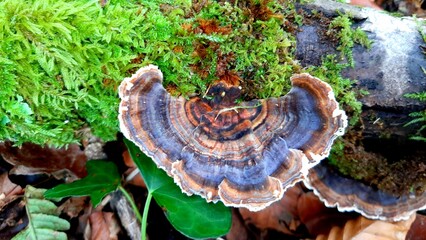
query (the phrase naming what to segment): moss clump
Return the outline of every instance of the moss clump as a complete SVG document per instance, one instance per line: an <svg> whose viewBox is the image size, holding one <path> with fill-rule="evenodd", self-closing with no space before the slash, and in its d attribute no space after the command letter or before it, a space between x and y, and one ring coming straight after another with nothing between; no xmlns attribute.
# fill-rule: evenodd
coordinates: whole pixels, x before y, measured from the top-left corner
<svg viewBox="0 0 426 240"><path fill-rule="evenodd" d="M147 52L147 40L156 38L158 45L175 33L169 29L175 23L162 17L158 6L149 4L143 6L124 1L102 7L98 5L98 1L41 1L8 0L0 2L0 74L2 83L0 117L0 139L9 139L19 144L26 141L41 144L48 144L58 146L78 141L77 130L89 125L95 134L106 140L114 139L117 131L117 98L116 89L121 79L127 75L127 71L143 63L131 63L140 54L158 55L158 51Z"/></svg>
<svg viewBox="0 0 426 240"><path fill-rule="evenodd" d="M190 61L190 52L173 52L173 47L177 45L192 45L186 38L179 38L181 29L180 22L174 20L179 18L180 10L189 8L191 2L183 1L177 2L178 8L171 10L167 17L161 12L159 1L144 1L140 4L130 1L114 1L104 7L100 6L97 1L41 1L7 0L0 2L0 74L3 86L0 97L1 102L0 115L0 139L10 139L18 144L29 142L59 146L78 141L80 129L87 127L104 140L113 140L118 130L117 113L118 100L117 87L122 79L136 68L153 62L169 64L171 70L180 68L180 76L184 78L189 76L189 67L183 68L180 62ZM194 87L188 83L180 83L180 91L185 92ZM169 78L171 82L178 79Z"/></svg>
<svg viewBox="0 0 426 240"><path fill-rule="evenodd" d="M353 57L352 53L352 49L355 44L356 43L360 44L365 47L370 48L372 43L368 38L365 32L361 29L359 27L354 29L352 27L352 19L349 13L344 13L346 14L339 13L339 16L333 19L330 24L328 29L327 34L337 38L339 42L339 47L338 45L337 50L341 51L341 55L342 59L346 59L349 65L349 66L353 67L354 65Z"/></svg>
<svg viewBox="0 0 426 240"><path fill-rule="evenodd" d="M195 21L190 29L197 39L193 42L196 46L194 54L197 60L192 69L197 73L209 80L233 78L238 81L243 79L240 83L243 87L243 94L246 99L255 98L264 98L272 96L279 96L290 89L289 78L298 66L292 59L296 41L294 35L286 30L286 24L293 26L288 20L290 18L294 19L296 15L293 1L241 1L237 4L221 1L217 2L209 1L194 16Z"/></svg>

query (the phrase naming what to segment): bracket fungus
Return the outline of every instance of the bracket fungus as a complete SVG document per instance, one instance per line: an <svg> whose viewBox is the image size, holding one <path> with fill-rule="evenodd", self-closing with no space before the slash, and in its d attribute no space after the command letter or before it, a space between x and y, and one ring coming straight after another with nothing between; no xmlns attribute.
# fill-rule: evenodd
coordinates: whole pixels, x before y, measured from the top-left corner
<svg viewBox="0 0 426 240"><path fill-rule="evenodd" d="M368 218L389 221L397 221L406 220L418 210L426 209L426 192L416 197L414 193L398 196L388 193L351 178L344 177L335 171L324 163L321 163L310 169L307 178L305 178L304 183L307 187L313 190L315 194L324 202L327 207L337 207L339 211L355 211Z"/></svg>
<svg viewBox="0 0 426 240"><path fill-rule="evenodd" d="M282 97L248 101L236 104L241 88L219 81L210 87L205 97L194 97L187 100L182 97L173 97L162 86L163 75L157 66L149 65L138 70L132 77L124 79L119 88L119 93L121 100L119 111L120 128L124 135L133 142L173 179L187 195L197 194L209 201L216 202L220 200L227 206L244 207L252 211L259 211L281 198L288 187L303 179L308 169L329 155L329 151L336 136L342 135L347 124L347 119L344 111L340 110L330 86L326 83L307 74L299 74L292 77L292 88L288 94Z"/></svg>

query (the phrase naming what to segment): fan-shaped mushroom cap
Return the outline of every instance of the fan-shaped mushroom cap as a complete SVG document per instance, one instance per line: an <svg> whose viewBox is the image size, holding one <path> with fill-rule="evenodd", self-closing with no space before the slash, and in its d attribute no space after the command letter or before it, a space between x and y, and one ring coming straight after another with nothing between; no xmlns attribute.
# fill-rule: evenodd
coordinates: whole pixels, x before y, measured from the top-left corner
<svg viewBox="0 0 426 240"><path fill-rule="evenodd" d="M153 159L157 166L165 170L188 195L197 194L212 202L220 200L227 206L245 207L253 211L260 210L281 198L286 188L301 180L308 168L312 166L328 155L333 141L337 136L342 134L347 124L345 112L340 110L329 85L322 81L307 74L296 75L291 78L293 87L285 97L249 101L236 104L235 100L240 96L240 88L219 81L209 89L206 98L196 97L186 100L182 97L172 97L162 86L162 73L156 66L150 65L140 69L130 78L124 79L119 89L121 100L119 112L120 128L124 135L140 147L142 151Z"/></svg>
<svg viewBox="0 0 426 240"><path fill-rule="evenodd" d="M322 162L309 170L309 175L304 181L305 185L309 188L313 190L316 195L329 207L337 207L339 211L355 211L368 218L392 221L407 220L412 214L418 210L426 208L426 192L419 196L411 195L396 196L376 189L363 183L350 178L344 177Z"/></svg>

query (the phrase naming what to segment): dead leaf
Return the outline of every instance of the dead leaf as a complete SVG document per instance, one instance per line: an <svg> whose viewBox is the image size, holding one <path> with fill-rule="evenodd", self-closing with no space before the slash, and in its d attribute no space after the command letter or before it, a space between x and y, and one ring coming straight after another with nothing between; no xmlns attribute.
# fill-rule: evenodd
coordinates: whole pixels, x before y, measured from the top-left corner
<svg viewBox="0 0 426 240"><path fill-rule="evenodd" d="M11 182L8 176L8 173L6 172L2 174L0 174L0 195L1 195L5 198L9 196L18 195L23 194L24 191L23 190L20 186L16 184ZM0 196L0 202L2 197Z"/></svg>
<svg viewBox="0 0 426 240"><path fill-rule="evenodd" d="M249 234L247 229L240 214L239 215L238 209L234 208L232 212L232 225L230 230L226 236L226 240L242 240L251 239L250 237L249 239Z"/></svg>
<svg viewBox="0 0 426 240"><path fill-rule="evenodd" d="M327 234L333 226L342 226L347 220L352 219L359 215L350 213L343 213L339 212L336 208L329 208L325 206L313 192L307 192L299 197L297 204L298 216L309 232L312 236L316 236L320 234Z"/></svg>
<svg viewBox="0 0 426 240"><path fill-rule="evenodd" d="M138 169L130 156L129 152L127 151L128 150L124 151L122 155L126 166L130 168L124 173L126 177L127 183L145 188L146 188L146 185Z"/></svg>
<svg viewBox="0 0 426 240"><path fill-rule="evenodd" d="M351 220L347 221L343 227L333 227L327 235L322 235L317 236L316 240L350 240L348 239L357 240L404 240L410 227L416 217L414 213L408 220L396 222L390 222L377 220L373 220L360 216L356 219Z"/></svg>
<svg viewBox="0 0 426 240"><path fill-rule="evenodd" d="M252 224L256 227L262 231L272 229L289 235L298 236L302 234L299 230L301 223L298 217L297 209L299 197L303 194L303 190L299 184L297 184L293 187L292 187L286 191L283 198L279 201L272 204L268 207L263 210L256 212L252 212L244 208L240 208L240 212L242 217L246 224Z"/></svg>
<svg viewBox="0 0 426 240"><path fill-rule="evenodd" d="M85 196L83 197L74 197L70 198L64 202L61 206L58 207L61 212L67 214L70 218L74 218L79 216L84 210L85 208L90 207L90 204L89 197Z"/></svg>
<svg viewBox="0 0 426 240"><path fill-rule="evenodd" d="M64 169L68 169L81 178L87 175L85 166L87 159L84 153L77 144L71 144L66 148L58 148L42 147L42 146L30 143L25 143L20 147L15 147L12 142L4 142L0 144L0 153L4 160L16 167L20 165L31 168L36 172L52 173Z"/></svg>
<svg viewBox="0 0 426 240"><path fill-rule="evenodd" d="M98 211L91 214L88 219L88 224L86 229L90 229L86 231L85 239L96 240L105 240L103 239L117 240L120 229L119 225L114 217L114 214L110 212L102 212Z"/></svg>
<svg viewBox="0 0 426 240"><path fill-rule="evenodd" d="M409 240L424 240L426 236L426 216L424 215L418 214L417 213L416 218L407 234L406 239Z"/></svg>
<svg viewBox="0 0 426 240"><path fill-rule="evenodd" d="M0 200L0 239L10 239L24 228L28 225L28 219L25 213L25 204L22 198L16 195L12 195L7 197Z"/></svg>

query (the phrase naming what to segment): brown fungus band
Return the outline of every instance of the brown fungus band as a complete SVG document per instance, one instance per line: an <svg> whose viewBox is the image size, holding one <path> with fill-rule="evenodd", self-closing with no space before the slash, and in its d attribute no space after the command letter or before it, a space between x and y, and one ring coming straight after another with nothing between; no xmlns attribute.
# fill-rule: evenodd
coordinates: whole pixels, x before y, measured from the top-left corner
<svg viewBox="0 0 426 240"><path fill-rule="evenodd" d="M226 206L243 207L253 211L261 210L282 197L286 189L302 179L310 168L328 155L334 139L342 134L347 124L346 115L338 106L331 88L328 84L307 74L294 75L291 79L293 87L288 94L282 97L248 101L236 104L236 101L240 94L240 88L219 81L211 87L205 97L194 97L188 100L182 97L173 97L162 86L163 75L156 66L150 65L140 69L130 78L126 78L121 84L119 90L121 101L119 112L120 128L124 135L131 140L161 168L165 170L187 195L197 194L209 201L216 202L220 199Z"/></svg>

